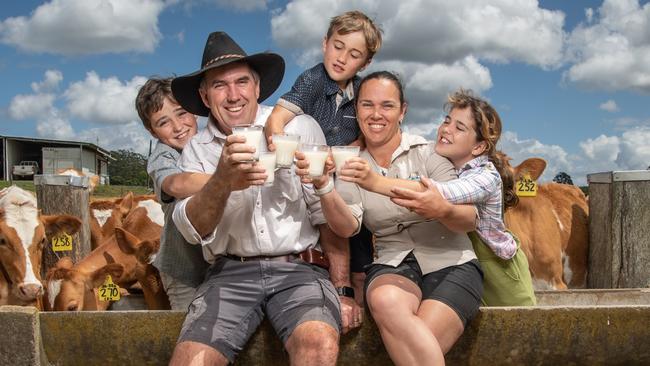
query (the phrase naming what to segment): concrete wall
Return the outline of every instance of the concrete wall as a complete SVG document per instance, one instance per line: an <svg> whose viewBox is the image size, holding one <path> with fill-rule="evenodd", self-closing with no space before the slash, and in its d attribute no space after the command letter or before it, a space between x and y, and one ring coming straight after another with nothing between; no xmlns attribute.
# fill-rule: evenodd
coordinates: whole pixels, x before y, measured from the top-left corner
<svg viewBox="0 0 650 366"><path fill-rule="evenodd" d="M447 364L452 365L587 365L605 364L632 365L650 364L650 305L640 306L547 307L513 308L483 308L447 356ZM60 313L18 313L12 309L0 311L0 329L13 322L16 317L31 318L31 322L22 322L19 328L14 327L11 334L33 334L25 337L0 337L0 365L30 365L38 357L24 358L24 354L38 355L37 340L41 337L45 355L37 362L46 359L54 365L157 365L167 364L184 316L181 312L155 311ZM342 337L339 365L392 365L382 343L376 327L368 315L361 329ZM268 322L264 322L236 362L240 365L281 365L289 363L280 343Z"/></svg>

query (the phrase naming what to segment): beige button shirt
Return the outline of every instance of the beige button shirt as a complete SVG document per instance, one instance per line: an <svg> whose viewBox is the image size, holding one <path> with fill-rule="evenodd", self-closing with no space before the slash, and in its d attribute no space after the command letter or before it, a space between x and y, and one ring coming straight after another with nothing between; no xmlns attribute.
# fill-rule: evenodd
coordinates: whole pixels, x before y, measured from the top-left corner
<svg viewBox="0 0 650 366"><path fill-rule="evenodd" d="M374 263L397 266L412 250L424 274L436 271L449 266L461 264L476 258L467 234L453 232L436 220L428 220L406 209L391 202L388 197L361 189L355 184L337 180L336 189L348 205L356 218L363 221L366 226L376 237L376 248L378 257ZM448 160L434 153L434 144L419 136L403 133L400 145L393 154L391 164L387 172L387 177L394 178L419 180L422 175L438 181L446 181L457 178L453 165ZM359 155L368 161L373 169L381 174L381 169L366 150Z"/></svg>
<svg viewBox="0 0 650 366"><path fill-rule="evenodd" d="M229 197L221 220L212 233L204 238L198 234L187 217L185 209L189 198L181 201L176 205L172 218L179 231L189 243L203 245L203 253L206 260L212 263L217 255L232 254L240 256L281 255L300 252L308 248L318 246L319 232L316 226L325 222L318 197L314 195L313 185L302 185L293 168L287 169L280 169L275 172L275 181L272 187L253 186L244 190L232 192ZM207 127L199 132L186 146L179 161L179 166L182 170L212 174L216 169L226 137L210 120ZM294 118L284 129L288 133L300 135L302 143L325 144L325 138L321 129L314 119L305 114ZM260 105L254 124L263 126L273 108Z"/></svg>

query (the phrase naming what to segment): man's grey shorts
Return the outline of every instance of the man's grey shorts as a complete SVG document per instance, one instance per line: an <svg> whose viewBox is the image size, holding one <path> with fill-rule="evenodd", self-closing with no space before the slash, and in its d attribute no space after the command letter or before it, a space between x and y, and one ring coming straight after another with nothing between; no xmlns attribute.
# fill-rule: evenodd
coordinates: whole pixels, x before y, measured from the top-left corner
<svg viewBox="0 0 650 366"><path fill-rule="evenodd" d="M256 261L241 262L225 257L218 257L208 271L205 282L197 289L196 296L190 306L179 337L178 342L187 341L197 342L211 346L232 362L239 351L241 351L266 314L269 320L284 344L297 326L305 321L319 321L327 323L339 333L341 328L340 305L339 298L326 270L306 263L297 258L294 262Z"/></svg>

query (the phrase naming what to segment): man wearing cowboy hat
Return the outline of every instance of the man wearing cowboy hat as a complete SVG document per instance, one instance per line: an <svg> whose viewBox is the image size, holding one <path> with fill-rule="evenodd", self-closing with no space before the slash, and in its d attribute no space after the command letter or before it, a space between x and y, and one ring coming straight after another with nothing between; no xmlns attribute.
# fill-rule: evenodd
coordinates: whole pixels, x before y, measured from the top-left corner
<svg viewBox="0 0 650 366"><path fill-rule="evenodd" d="M251 124L263 126L272 108L258 104L274 93L281 82L284 72L284 61L279 55L271 53L248 55L224 32L209 34L199 71L177 78L172 83L173 96L188 112L209 117L208 125L187 144L179 161L182 170L213 174L201 191L177 204L173 214L174 223L189 243L202 244L204 256L212 264L190 307L171 361L171 365L200 364L225 364L232 362L266 314L287 349L292 364L334 365L338 354L339 329L351 322L351 312L349 304L342 323L340 302L349 303L338 298L337 290L329 279L326 260L319 251L319 225L326 224L317 194L311 186L303 185L292 169L278 169L272 187L261 187L267 176L263 167L250 162L255 148L245 144L245 137L231 134L234 125ZM326 144L323 132L311 117L302 114L287 125L286 132L300 135L303 143ZM345 258L331 262L330 272L339 276L347 270Z"/></svg>

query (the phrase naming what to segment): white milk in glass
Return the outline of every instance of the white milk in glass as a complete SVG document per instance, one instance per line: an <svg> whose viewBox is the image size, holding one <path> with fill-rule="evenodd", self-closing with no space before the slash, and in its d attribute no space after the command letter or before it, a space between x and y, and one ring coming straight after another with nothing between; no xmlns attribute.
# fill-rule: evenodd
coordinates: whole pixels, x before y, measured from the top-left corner
<svg viewBox="0 0 650 366"><path fill-rule="evenodd" d="M280 168L286 168L291 167L294 158L294 154L298 147L300 137L297 135L273 135L273 143L276 148L276 166Z"/></svg>
<svg viewBox="0 0 650 366"><path fill-rule="evenodd" d="M332 149L332 153L336 168L337 173L341 173L339 172L347 160L351 158L359 156L359 146L334 146L330 149Z"/></svg>
<svg viewBox="0 0 650 366"><path fill-rule="evenodd" d="M235 126L232 130L234 135L238 135L245 136L246 140L245 144L255 147L255 151L253 155L253 160L258 160L260 155L261 145L263 134L262 126Z"/></svg>
<svg viewBox="0 0 650 366"><path fill-rule="evenodd" d="M319 177L323 175L323 172L326 160L328 156L328 151L304 151L305 156L309 163L309 176L313 178Z"/></svg>
<svg viewBox="0 0 650 366"><path fill-rule="evenodd" d="M276 158L276 152L265 152L260 154L258 163L264 167L266 171L267 177L265 181L264 186L272 186L274 181L275 174Z"/></svg>

